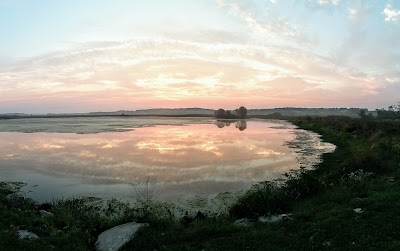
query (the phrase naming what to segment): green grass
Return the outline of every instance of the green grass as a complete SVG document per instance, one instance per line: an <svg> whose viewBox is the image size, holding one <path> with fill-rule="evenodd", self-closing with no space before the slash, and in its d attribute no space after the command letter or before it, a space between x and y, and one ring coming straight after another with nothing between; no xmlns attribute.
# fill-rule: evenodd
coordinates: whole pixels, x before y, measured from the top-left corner
<svg viewBox="0 0 400 251"><path fill-rule="evenodd" d="M92 250L98 234L113 226L134 220L149 222L150 226L139 231L135 239L125 246L123 250L400 250L400 123L386 121L375 121L338 117L316 118L307 117L293 119L292 122L302 128L320 133L325 141L331 142L338 146L337 151L323 155L323 162L311 170L286 174L287 181L283 184L265 182L255 186L241 196L236 204L231 207L229 214L210 217L203 221L188 223L174 217L158 205L149 208L144 215L140 210L116 203L100 215L94 208L84 206L88 199L78 199L56 202L52 210L55 218L43 218L36 214L34 208L23 200L16 204L8 202L5 198L6 193L0 193L0 246L8 250ZM234 224L235 219L247 217L255 219L259 216L278 213L292 213L291 219L273 223L257 223L252 227L241 227ZM25 241L18 239L11 224L34 232L42 237L38 240ZM354 208L361 208L363 213L355 213ZM116 209L119 213L117 217L104 217L114 215Z"/></svg>

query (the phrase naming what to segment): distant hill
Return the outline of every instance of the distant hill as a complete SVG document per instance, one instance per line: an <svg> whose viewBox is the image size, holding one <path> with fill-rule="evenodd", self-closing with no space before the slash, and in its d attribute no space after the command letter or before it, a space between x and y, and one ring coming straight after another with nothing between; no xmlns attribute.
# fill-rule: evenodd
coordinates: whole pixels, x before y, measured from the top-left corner
<svg viewBox="0 0 400 251"><path fill-rule="evenodd" d="M158 109L125 110L110 112L101 112L79 113L52 113L40 115L34 115L19 113L0 114L0 119L13 118L36 117L73 117L75 116L80 117L113 116L123 116L121 115L130 116L214 116L214 109L192 108L178 108L174 109L170 108L160 108ZM278 113L284 116L339 116L358 117L362 108L295 108L288 107L284 108L260 109L248 109L247 114L249 116L263 116ZM376 116L375 111L370 112Z"/></svg>
<svg viewBox="0 0 400 251"><path fill-rule="evenodd" d="M174 109L166 108L160 108L156 109L149 109L130 111L123 110L114 112L92 112L88 114L95 115L133 115L140 116L138 115L157 116L177 116L192 115L196 115L213 116L214 114L214 110L210 109L196 108L178 108Z"/></svg>

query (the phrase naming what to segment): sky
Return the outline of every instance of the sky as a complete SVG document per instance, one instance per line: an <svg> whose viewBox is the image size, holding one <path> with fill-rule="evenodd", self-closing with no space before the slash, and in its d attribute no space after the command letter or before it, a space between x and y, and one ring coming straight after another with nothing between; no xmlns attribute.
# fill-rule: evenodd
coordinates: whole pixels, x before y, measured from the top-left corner
<svg viewBox="0 0 400 251"><path fill-rule="evenodd" d="M22 112L27 113L49 113L130 110L153 108L200 107L215 109L222 108L233 109L243 105L248 108L300 107L359 107L371 109L383 108L400 103L400 0L172 0L59 0L0 0L0 113Z"/></svg>

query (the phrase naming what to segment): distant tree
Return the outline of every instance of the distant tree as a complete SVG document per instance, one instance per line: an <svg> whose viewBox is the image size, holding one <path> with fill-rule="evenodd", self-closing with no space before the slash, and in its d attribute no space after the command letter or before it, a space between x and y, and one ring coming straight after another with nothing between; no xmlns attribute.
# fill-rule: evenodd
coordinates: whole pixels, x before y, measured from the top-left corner
<svg viewBox="0 0 400 251"><path fill-rule="evenodd" d="M227 117L231 116L231 111L230 110L226 110L225 114Z"/></svg>
<svg viewBox="0 0 400 251"><path fill-rule="evenodd" d="M366 115L367 109L360 109L359 116L362 118L366 118L367 114Z"/></svg>
<svg viewBox="0 0 400 251"><path fill-rule="evenodd" d="M385 109L378 109L376 110L377 118L380 119L400 119L400 103L397 105L395 105L389 106L387 110Z"/></svg>
<svg viewBox="0 0 400 251"><path fill-rule="evenodd" d="M239 117L244 118L246 117L247 113L247 109L244 107L242 106L238 109L236 109L236 113Z"/></svg>
<svg viewBox="0 0 400 251"><path fill-rule="evenodd" d="M361 119L374 119L374 117L372 113L367 110L369 109L360 109L359 115Z"/></svg>
<svg viewBox="0 0 400 251"><path fill-rule="evenodd" d="M215 117L220 118L221 118L225 117L225 113L226 113L224 109L221 108L219 109L215 112Z"/></svg>

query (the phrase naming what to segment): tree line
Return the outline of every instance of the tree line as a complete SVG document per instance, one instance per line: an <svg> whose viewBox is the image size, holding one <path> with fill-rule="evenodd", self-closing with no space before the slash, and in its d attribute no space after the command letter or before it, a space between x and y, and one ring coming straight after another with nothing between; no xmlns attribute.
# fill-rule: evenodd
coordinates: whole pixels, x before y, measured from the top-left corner
<svg viewBox="0 0 400 251"><path fill-rule="evenodd" d="M247 109L243 106L240 107L240 108L233 110L235 111L225 110L221 108L215 111L214 114L216 118L231 119L238 119L238 118L242 119L246 118L247 113Z"/></svg>
<svg viewBox="0 0 400 251"><path fill-rule="evenodd" d="M376 109L376 119L400 119L400 102L396 105L392 105L390 106L386 109ZM365 109L361 109L359 114L361 118L368 119L372 119L375 117Z"/></svg>

